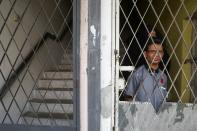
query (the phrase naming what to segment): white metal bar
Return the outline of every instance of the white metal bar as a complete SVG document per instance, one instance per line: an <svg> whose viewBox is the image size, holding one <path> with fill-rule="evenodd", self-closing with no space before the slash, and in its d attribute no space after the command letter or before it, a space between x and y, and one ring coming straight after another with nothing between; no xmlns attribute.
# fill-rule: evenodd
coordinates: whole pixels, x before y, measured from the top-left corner
<svg viewBox="0 0 197 131"><path fill-rule="evenodd" d="M101 50L101 63L100 67L101 73L101 78L100 82L101 86L101 114L100 127L100 131L108 131L112 130L112 119L111 117L113 113L112 110L112 105L113 107L112 100L113 100L112 95L112 89L113 91L112 84L112 61L111 62L112 56L112 26L108 26L112 24L112 0L107 0L109 1L104 0L101 0L101 42L100 46ZM105 114L107 113L108 115Z"/></svg>
<svg viewBox="0 0 197 131"><path fill-rule="evenodd" d="M119 69L121 71L129 71L130 72L134 70L136 68L133 66L120 66Z"/></svg>
<svg viewBox="0 0 197 131"><path fill-rule="evenodd" d="M82 0L80 4L80 40L80 131L88 131L88 82L86 68L87 70L88 57L87 53L88 53L88 17L88 0Z"/></svg>
<svg viewBox="0 0 197 131"><path fill-rule="evenodd" d="M114 112L115 118L114 116L115 121L114 119L115 123L114 121L115 127L114 125L114 130L116 131L120 130L118 129L119 117L118 118L119 114L118 112L120 111L118 109L119 105L119 86L118 88L119 84L118 82L119 80L119 27L120 11L119 7L120 5L120 0L116 0L115 7L116 16L115 17L116 20L114 21L116 22L115 27L116 32L115 30L116 35L115 33L116 40L115 47L116 45L115 49L116 64L115 71L116 69L115 74L115 84L114 82L115 86L115 104L114 108L115 107Z"/></svg>
<svg viewBox="0 0 197 131"><path fill-rule="evenodd" d="M116 55L114 51L115 51L116 45L116 1L112 0L112 50L111 48L112 52L112 73L111 71L112 75L111 74L112 78L112 89L113 87L111 94L112 92L112 113L113 111L112 116L112 127L115 127L115 112L114 114L115 110L114 106L115 104L115 87L114 89L115 85L115 81L116 67L115 69L116 65L115 67L116 59Z"/></svg>

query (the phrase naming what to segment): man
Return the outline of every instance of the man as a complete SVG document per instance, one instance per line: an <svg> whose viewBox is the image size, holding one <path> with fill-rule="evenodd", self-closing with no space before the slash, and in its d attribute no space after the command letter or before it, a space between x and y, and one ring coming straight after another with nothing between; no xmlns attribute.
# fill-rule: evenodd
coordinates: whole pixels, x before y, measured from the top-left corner
<svg viewBox="0 0 197 131"><path fill-rule="evenodd" d="M136 69L130 77L124 92L124 99L127 100L132 100L144 102L151 102L151 103L157 112L162 103L165 99L167 94L167 78L165 74L162 70L159 69L159 65L162 60L162 58L164 54L163 50L164 50L161 42L162 42L160 38L150 36L148 41L145 47L144 54L146 61L147 64L144 64Z"/></svg>

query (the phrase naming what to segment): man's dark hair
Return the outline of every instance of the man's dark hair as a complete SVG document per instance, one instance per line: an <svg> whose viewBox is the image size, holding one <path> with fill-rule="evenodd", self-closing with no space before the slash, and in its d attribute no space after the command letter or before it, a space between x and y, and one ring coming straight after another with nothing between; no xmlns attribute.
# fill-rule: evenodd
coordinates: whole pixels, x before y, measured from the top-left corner
<svg viewBox="0 0 197 131"><path fill-rule="evenodd" d="M164 46L162 43L162 42L161 38L157 37L149 37L147 41L145 46L144 51L147 51L149 46L153 44L158 44L162 45L163 48Z"/></svg>

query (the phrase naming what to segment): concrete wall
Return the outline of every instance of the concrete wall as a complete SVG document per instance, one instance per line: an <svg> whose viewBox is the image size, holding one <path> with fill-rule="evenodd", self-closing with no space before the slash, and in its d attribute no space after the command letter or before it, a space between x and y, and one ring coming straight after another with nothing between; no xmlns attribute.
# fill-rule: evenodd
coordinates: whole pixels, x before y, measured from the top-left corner
<svg viewBox="0 0 197 131"><path fill-rule="evenodd" d="M192 104L185 104L169 103L165 103L159 111L159 112L155 113L154 109L150 103L135 103L123 102L119 104L119 131L193 131L197 130L197 128L195 120L197 117L196 112L197 106Z"/></svg>

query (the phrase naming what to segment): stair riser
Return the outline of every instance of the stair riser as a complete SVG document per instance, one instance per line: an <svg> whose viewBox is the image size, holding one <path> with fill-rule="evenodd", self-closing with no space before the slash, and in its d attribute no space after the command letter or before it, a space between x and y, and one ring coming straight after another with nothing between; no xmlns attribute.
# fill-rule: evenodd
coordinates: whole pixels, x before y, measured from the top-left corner
<svg viewBox="0 0 197 131"><path fill-rule="evenodd" d="M71 54L64 54L62 60L65 60L70 59L68 60L73 59L73 55Z"/></svg>
<svg viewBox="0 0 197 131"><path fill-rule="evenodd" d="M52 125L56 126L54 125L65 126L73 126L74 122L73 124L73 120L61 120L63 119L59 120L58 119L54 120L41 118L40 117L38 121L38 118L24 117L27 122L27 123L24 122L26 121L22 120L21 119L21 124L26 124L28 123L30 125L39 125L54 126ZM33 119L33 123L32 121Z"/></svg>
<svg viewBox="0 0 197 131"><path fill-rule="evenodd" d="M64 64L72 64L73 62L73 60L71 59L65 59L61 60L61 62L62 66Z"/></svg>
<svg viewBox="0 0 197 131"><path fill-rule="evenodd" d="M63 58L61 59L61 63L67 63L72 64L73 62L73 56L70 54L64 54Z"/></svg>
<svg viewBox="0 0 197 131"><path fill-rule="evenodd" d="M31 103L34 108L35 111L42 112L47 112L51 111L49 112L64 113L73 113L73 105L71 104L53 104L39 103L35 103L33 102ZM30 111L33 111L32 107L31 109L30 107Z"/></svg>
<svg viewBox="0 0 197 131"><path fill-rule="evenodd" d="M60 65L56 67L50 67L49 70L58 70L56 71L60 70L58 71L65 70L70 70L71 72L72 68L72 65L70 64L68 65Z"/></svg>
<svg viewBox="0 0 197 131"><path fill-rule="evenodd" d="M45 90L47 91L39 90L35 90L34 92L34 96L31 97L39 98L43 98L47 99L48 98L52 98L57 99L55 98L62 99L72 99L73 97L73 92L71 91L49 91Z"/></svg>
<svg viewBox="0 0 197 131"><path fill-rule="evenodd" d="M72 57L73 55L72 54L72 50L67 50L66 53L63 54L63 58Z"/></svg>
<svg viewBox="0 0 197 131"><path fill-rule="evenodd" d="M41 87L59 87L72 88L73 86L73 80L39 80L38 84L40 88Z"/></svg>
<svg viewBox="0 0 197 131"><path fill-rule="evenodd" d="M63 79L61 78L66 79L67 79L71 78L72 80L73 76L73 72L44 72L43 74L43 78L51 79L49 78L58 79Z"/></svg>

